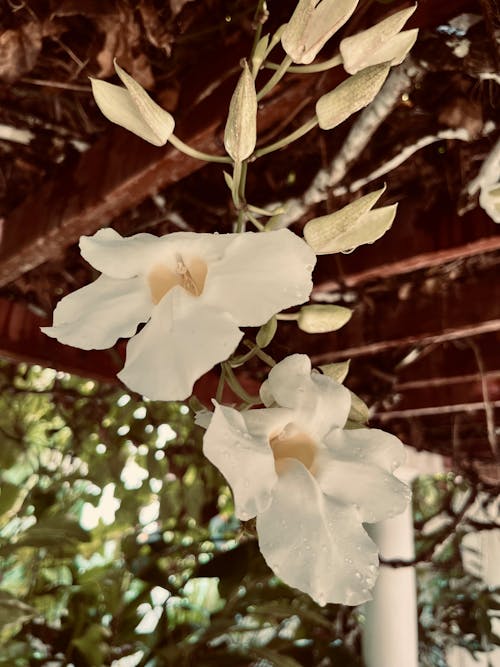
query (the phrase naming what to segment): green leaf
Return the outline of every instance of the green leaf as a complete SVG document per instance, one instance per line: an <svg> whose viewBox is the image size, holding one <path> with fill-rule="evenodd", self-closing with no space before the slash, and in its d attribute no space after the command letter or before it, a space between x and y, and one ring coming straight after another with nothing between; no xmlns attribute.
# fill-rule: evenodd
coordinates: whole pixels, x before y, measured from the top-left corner
<svg viewBox="0 0 500 667"><path fill-rule="evenodd" d="M252 648L251 652L260 658L268 661L275 667L303 667L294 658L282 654L267 648Z"/></svg>
<svg viewBox="0 0 500 667"><path fill-rule="evenodd" d="M45 517L41 519L34 525L29 528L21 535L17 541L9 545L2 547L1 551L8 553L22 547L45 547L49 549L64 550L69 547L74 547L77 543L90 541L90 536L88 532L81 528L78 521L71 517L64 515L57 515L50 517Z"/></svg>
<svg viewBox="0 0 500 667"><path fill-rule="evenodd" d="M0 518L2 518L5 513L12 509L21 493L21 489L17 485L7 482L2 482L0 488Z"/></svg>
<svg viewBox="0 0 500 667"><path fill-rule="evenodd" d="M0 591L0 639L4 634L4 630L9 628L9 626L20 624L31 618L36 614L36 610L34 609L6 591Z"/></svg>
<svg viewBox="0 0 500 667"><path fill-rule="evenodd" d="M100 625L92 624L86 630L84 634L72 641L72 645L79 651L87 661L89 667L102 667L105 659L108 653L108 647L105 639L109 632L107 629Z"/></svg>

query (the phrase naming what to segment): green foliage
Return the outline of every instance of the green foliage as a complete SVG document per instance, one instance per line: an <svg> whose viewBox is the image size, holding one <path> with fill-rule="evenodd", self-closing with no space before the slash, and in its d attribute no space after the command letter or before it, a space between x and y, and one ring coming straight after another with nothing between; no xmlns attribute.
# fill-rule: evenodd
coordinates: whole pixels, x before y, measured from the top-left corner
<svg viewBox="0 0 500 667"><path fill-rule="evenodd" d="M321 610L308 597L281 584L268 568L258 550L254 531L242 527L233 514L231 493L216 469L201 454L201 434L186 406L139 400L119 389L47 369L3 364L0 368L1 404L0 417L0 581L0 665L11 667L71 663L77 667L120 665L119 658L131 657L130 665L246 665L265 660L284 667L319 662L332 652L331 642L344 633L353 638L342 647L354 660L358 629L353 610L342 611L334 605Z"/></svg>
<svg viewBox="0 0 500 667"><path fill-rule="evenodd" d="M5 364L0 367L0 565L0 666L17 667L72 664L76 667L194 665L219 667L245 665L293 667L311 665L359 667L360 616L358 610L331 604L321 609L307 596L282 584L267 567L257 546L252 521L242 526L234 516L230 491L217 471L201 454L202 430L195 427L187 406L151 402L132 397L118 389L46 369ZM448 514L471 490L467 484L445 476L441 479L423 478L415 488L414 501L419 554L428 552L434 566L421 565L420 609L422 654L429 665L437 665L447 645L458 642L475 652L496 641L491 630L491 612L498 608L491 592L463 569L459 544L467 529L426 531L434 516Z"/></svg>

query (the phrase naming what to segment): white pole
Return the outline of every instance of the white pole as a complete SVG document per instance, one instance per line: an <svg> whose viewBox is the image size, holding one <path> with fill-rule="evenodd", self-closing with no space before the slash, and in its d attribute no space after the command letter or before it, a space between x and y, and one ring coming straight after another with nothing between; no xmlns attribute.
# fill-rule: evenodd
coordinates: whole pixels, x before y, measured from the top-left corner
<svg viewBox="0 0 500 667"><path fill-rule="evenodd" d="M416 582L415 567L394 568L381 565L378 579L373 592L373 600L365 604L365 622L363 632L363 657L367 667L418 667L418 636ZM414 558L414 533L411 506L405 512L395 517L368 527L370 535L378 545L381 556L385 559L399 559L410 560ZM396 472L399 478L408 483L421 472L433 473L443 471L442 457L426 453L421 455L409 448L407 465Z"/></svg>

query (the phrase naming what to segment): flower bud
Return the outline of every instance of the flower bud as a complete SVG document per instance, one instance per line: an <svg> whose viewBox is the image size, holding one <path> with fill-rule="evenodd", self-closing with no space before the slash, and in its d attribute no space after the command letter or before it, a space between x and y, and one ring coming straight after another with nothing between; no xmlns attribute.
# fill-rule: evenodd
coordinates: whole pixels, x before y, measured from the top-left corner
<svg viewBox="0 0 500 667"><path fill-rule="evenodd" d="M316 304L302 307L298 315L297 323L300 329L307 333L324 333L338 330L348 322L352 316L353 311L344 307L333 305Z"/></svg>
<svg viewBox="0 0 500 667"><path fill-rule="evenodd" d="M174 130L175 122L172 115L156 104L140 84L139 84L119 66L115 60L114 64L116 72L126 88L103 81L91 78L92 91L97 105L106 118L130 131L156 146L164 145Z"/></svg>
<svg viewBox="0 0 500 667"><path fill-rule="evenodd" d="M231 100L224 135L224 144L227 152L235 162L240 162L250 156L256 146L256 129L257 101L254 81L246 61Z"/></svg>
<svg viewBox="0 0 500 667"><path fill-rule="evenodd" d="M400 32L403 26L416 9L416 5L395 13L368 29L340 41L340 51L345 69L348 73L353 74L369 66L385 62L389 62L393 65L400 64L414 44L418 34L417 29Z"/></svg>
<svg viewBox="0 0 500 667"><path fill-rule="evenodd" d="M330 37L345 24L355 10L359 0L300 0L290 20L284 29L281 39L283 48L293 62L301 64L310 64Z"/></svg>
<svg viewBox="0 0 500 667"><path fill-rule="evenodd" d="M332 363L324 365L319 366L324 375L328 376L330 378L339 383L343 383L343 382L347 375L349 370L350 360L343 361L345 362Z"/></svg>
<svg viewBox="0 0 500 667"><path fill-rule="evenodd" d="M332 91L322 96L316 103L316 113L320 128L326 130L332 129L341 123L354 113L368 105L375 97L381 88L389 72L390 66L389 62L366 68L345 80Z"/></svg>
<svg viewBox="0 0 500 667"><path fill-rule="evenodd" d="M395 217L397 205L386 206L375 210L371 210L384 191L386 187L368 194L342 208L334 213L310 220L305 226L303 232L305 240L318 255L345 251L354 249L360 245L372 243L379 238L390 228Z"/></svg>

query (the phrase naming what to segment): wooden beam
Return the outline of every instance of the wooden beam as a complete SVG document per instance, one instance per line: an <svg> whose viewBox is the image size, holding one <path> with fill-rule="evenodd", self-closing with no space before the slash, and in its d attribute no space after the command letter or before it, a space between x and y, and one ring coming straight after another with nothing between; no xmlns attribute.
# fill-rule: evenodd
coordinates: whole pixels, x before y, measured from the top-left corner
<svg viewBox="0 0 500 667"><path fill-rule="evenodd" d="M205 162L186 156L168 144L162 148L156 148L128 132L110 124L109 132L81 156L74 168L61 167L57 176L44 184L27 198L3 223L0 241L0 287L10 282L49 259L59 256L82 235L94 233L97 229L107 226L121 213L135 206L154 193L176 183L205 166ZM223 154L222 135L226 111L235 83L235 77L227 79L209 95L189 109L188 113L179 119L176 130L181 138L192 147L207 153ZM269 99L259 104L259 132L263 133L281 125L289 110L303 104L309 97L312 103L322 94L329 91L344 75L337 68L320 77L294 75ZM241 45L236 53L228 53L224 59L225 74L229 63L237 63ZM210 61L204 75L217 78Z"/></svg>
<svg viewBox="0 0 500 667"><path fill-rule="evenodd" d="M329 257L320 257L316 271L317 280L314 292L319 294L336 290L342 285L352 287L368 282L392 277L423 269L439 266L460 259L500 250L500 232L497 226L481 208L476 208L461 217L453 210L436 207L423 215L413 201L407 200L400 203L397 216L392 228L374 245L361 246L351 254L338 256L338 263L335 267Z"/></svg>
<svg viewBox="0 0 500 667"><path fill-rule="evenodd" d="M497 266L493 264L490 268L454 281L441 282L439 278L435 278L428 290L424 284L406 299L402 300L396 291L373 295L373 304L360 304L355 308L353 316L349 323L339 331L315 338L316 353L312 355L313 364L318 365L341 359L371 355L400 348L418 347L471 337L500 330L500 289ZM294 337L295 348L310 348L307 334L297 331Z"/></svg>

